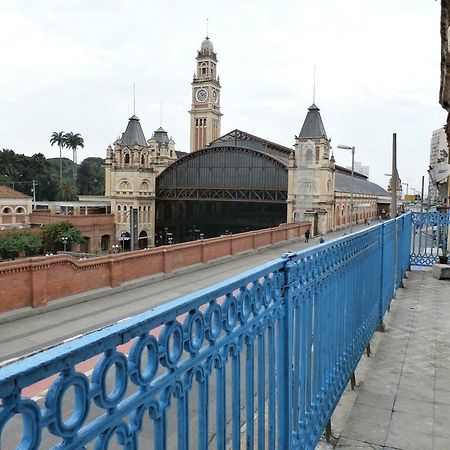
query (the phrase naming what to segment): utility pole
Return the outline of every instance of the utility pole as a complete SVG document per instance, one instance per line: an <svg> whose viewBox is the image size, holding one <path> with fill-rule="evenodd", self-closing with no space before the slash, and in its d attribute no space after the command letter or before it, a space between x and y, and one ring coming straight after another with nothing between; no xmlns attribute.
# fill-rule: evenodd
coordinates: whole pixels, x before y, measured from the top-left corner
<svg viewBox="0 0 450 450"><path fill-rule="evenodd" d="M423 212L424 202L424 176L422 176L421 193L421 199L420 208L421 213Z"/></svg>
<svg viewBox="0 0 450 450"><path fill-rule="evenodd" d="M391 219L397 217L397 152L396 133L393 133L392 161L392 166L391 189L391 196L390 211L390 215Z"/></svg>
<svg viewBox="0 0 450 450"><path fill-rule="evenodd" d="M36 184L37 184L35 180L33 178L32 182L32 186L33 198L33 203L37 202L36 201Z"/></svg>

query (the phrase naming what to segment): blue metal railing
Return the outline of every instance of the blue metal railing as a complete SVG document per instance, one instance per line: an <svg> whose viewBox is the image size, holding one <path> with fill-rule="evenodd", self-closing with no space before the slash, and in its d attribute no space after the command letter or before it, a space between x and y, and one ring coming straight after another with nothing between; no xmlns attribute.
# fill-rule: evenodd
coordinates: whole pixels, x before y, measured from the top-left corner
<svg viewBox="0 0 450 450"><path fill-rule="evenodd" d="M411 216L401 217L301 252L289 254L241 275L103 329L0 368L0 430L1 448L107 449L113 441L121 448L188 449L228 448L311 449L315 446L364 350L408 269ZM48 380L49 389L40 396L28 393L31 385Z"/></svg>
<svg viewBox="0 0 450 450"><path fill-rule="evenodd" d="M424 266L431 266L439 261L439 256L443 256L448 254L449 244L448 240L449 236L450 218L450 213L428 212L426 213L412 213L412 219L413 232L411 238L411 244L410 261L411 265Z"/></svg>

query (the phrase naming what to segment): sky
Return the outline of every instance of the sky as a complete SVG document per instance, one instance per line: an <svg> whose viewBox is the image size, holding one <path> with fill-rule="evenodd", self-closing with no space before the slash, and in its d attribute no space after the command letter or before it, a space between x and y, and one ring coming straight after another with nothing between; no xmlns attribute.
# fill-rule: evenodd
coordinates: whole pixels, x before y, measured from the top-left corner
<svg viewBox="0 0 450 450"><path fill-rule="evenodd" d="M58 157L59 149L48 144L52 131L70 131L82 134L86 146L78 152L79 161L87 157L105 157L107 148L125 129L133 110L133 82L136 87L136 112L148 140L160 124L162 102L162 124L175 141L177 150L189 151L189 111L196 53L206 35L206 18L209 24L209 35L219 59L218 68L221 84L222 135L236 128L292 148L313 98L313 72L316 65L316 101L338 165L351 165L351 152L336 148L338 144L356 147L355 159L370 167L370 179L386 188L391 167L392 134L397 132L398 170L403 183L409 183L409 192L419 188L428 167L431 132L445 124L446 114L439 104L440 56L440 2L429 0L239 0L197 2L181 0L0 0L0 147L29 155L40 152L47 157Z"/></svg>

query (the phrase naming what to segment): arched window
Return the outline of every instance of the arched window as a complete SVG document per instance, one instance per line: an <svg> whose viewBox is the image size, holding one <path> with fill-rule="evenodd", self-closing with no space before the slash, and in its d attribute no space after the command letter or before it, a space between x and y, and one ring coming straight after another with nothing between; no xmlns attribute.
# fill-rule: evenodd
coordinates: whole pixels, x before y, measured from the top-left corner
<svg viewBox="0 0 450 450"><path fill-rule="evenodd" d="M140 186L140 191L148 191L149 189L149 185L147 181L143 181Z"/></svg>
<svg viewBox="0 0 450 450"><path fill-rule="evenodd" d="M120 213L121 209L121 205L117 205L117 211L119 211Z"/></svg>
<svg viewBox="0 0 450 450"><path fill-rule="evenodd" d="M124 163L125 164L127 165L130 164L130 156L127 152L127 154L125 154Z"/></svg>
<svg viewBox="0 0 450 450"><path fill-rule="evenodd" d="M123 208L123 209L126 213L127 209L127 205L124 205Z"/></svg>
<svg viewBox="0 0 450 450"><path fill-rule="evenodd" d="M131 183L129 181L125 180L123 181L121 181L119 185L119 190L124 191L131 191L132 189Z"/></svg>
<svg viewBox="0 0 450 450"><path fill-rule="evenodd" d="M145 165L145 159L144 155L141 155L141 165Z"/></svg>
<svg viewBox="0 0 450 450"><path fill-rule="evenodd" d="M10 214L12 213L12 209L8 207L4 207L2 211L2 213L6 214Z"/></svg>
<svg viewBox="0 0 450 450"><path fill-rule="evenodd" d="M18 214L22 214L26 213L25 209L22 207L17 207L16 209L16 213Z"/></svg>

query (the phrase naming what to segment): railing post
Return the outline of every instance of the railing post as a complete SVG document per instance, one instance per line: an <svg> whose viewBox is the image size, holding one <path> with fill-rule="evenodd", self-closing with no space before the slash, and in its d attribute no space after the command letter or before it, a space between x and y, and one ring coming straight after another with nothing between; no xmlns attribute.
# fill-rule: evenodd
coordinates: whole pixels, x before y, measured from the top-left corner
<svg viewBox="0 0 450 450"><path fill-rule="evenodd" d="M293 402L292 396L293 388L293 311L293 288L292 284L295 271L293 270L296 265L291 259L293 255L288 253L282 256L286 259L284 270L284 286L282 292L283 300L285 307L285 312L283 320L282 344L283 354L283 373L280 375L284 378L282 397L283 410L279 427L283 442L280 448L288 450L292 449L293 441L293 410L292 406Z"/></svg>
<svg viewBox="0 0 450 450"><path fill-rule="evenodd" d="M380 237L381 244L381 251L380 264L381 268L380 273L380 282L379 309L379 313L378 324L376 330L384 332L385 330L385 326L383 322L384 300L383 290L384 282L384 264L385 242L385 223L381 223L381 239Z"/></svg>

